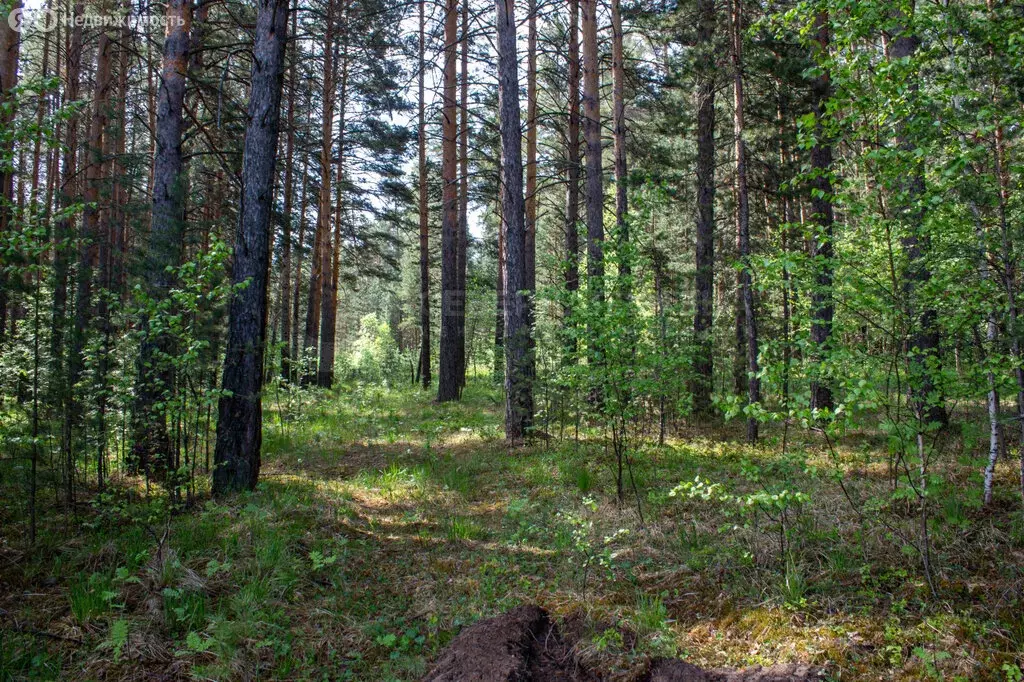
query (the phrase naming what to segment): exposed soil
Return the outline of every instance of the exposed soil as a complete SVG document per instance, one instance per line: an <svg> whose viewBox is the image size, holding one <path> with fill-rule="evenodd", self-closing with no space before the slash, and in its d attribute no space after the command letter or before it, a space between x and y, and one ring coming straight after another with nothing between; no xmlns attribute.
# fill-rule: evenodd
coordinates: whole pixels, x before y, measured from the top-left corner
<svg viewBox="0 0 1024 682"><path fill-rule="evenodd" d="M544 610L534 605L524 605L494 618L480 621L460 633L443 652L435 667L425 678L425 682L588 682L596 679L578 664L570 646L566 644Z"/></svg>
<svg viewBox="0 0 1024 682"><path fill-rule="evenodd" d="M424 678L424 682L596 682L602 679L600 672L588 670L578 662L571 642L562 637L556 624L551 621L546 611L535 605L524 605L496 617L480 621L461 632L444 651L433 670ZM790 664L734 670L724 669L706 670L677 659L657 659L650 663L639 682L812 682L823 679L821 671L802 664Z"/></svg>

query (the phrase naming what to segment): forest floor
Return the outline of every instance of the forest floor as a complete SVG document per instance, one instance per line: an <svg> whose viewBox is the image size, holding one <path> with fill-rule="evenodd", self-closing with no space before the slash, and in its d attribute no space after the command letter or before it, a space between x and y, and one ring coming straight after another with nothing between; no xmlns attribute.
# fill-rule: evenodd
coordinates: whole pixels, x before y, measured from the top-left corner
<svg viewBox="0 0 1024 682"><path fill-rule="evenodd" d="M538 604L551 613L574 643L578 660L605 679L634 680L653 656L671 656L709 667L798 662L824 666L835 680L904 680L945 679L1019 681L1024 645L1024 527L1008 463L995 511L977 509L954 494L932 503L937 520L931 537L936 597L931 596L917 552L898 536L914 537L915 511L881 514L862 501L889 485L882 439L867 433L833 456L811 433L785 433L786 452L808 452L807 463L782 455L782 430L769 432L758 449L741 445L730 427L682 430L663 447L645 446L632 457L635 483L623 505L617 504L613 462L599 440L552 439L511 451L502 443L498 394L484 379L471 384L461 404L436 405L425 392L350 385L335 394L267 401L262 480L256 491L221 503L206 499L160 523L161 503L126 502L143 488L128 478L72 521L56 510L45 515L37 550L28 552L21 507L4 503L0 518L0 679L268 679L419 680L463 626L522 604ZM757 493L756 473L810 497L787 511L787 535L765 514L738 517L733 504L671 492L698 475L736 493ZM975 461L951 451L949 474L965 488L977 480ZM17 499L9 475L0 482L4 500ZM845 494L832 476L838 466L848 486Z"/></svg>

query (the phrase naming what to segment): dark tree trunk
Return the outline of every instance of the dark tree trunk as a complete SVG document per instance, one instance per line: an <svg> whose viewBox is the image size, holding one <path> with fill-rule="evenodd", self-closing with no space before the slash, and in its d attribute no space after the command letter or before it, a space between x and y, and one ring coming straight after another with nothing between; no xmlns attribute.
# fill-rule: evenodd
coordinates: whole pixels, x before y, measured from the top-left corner
<svg viewBox="0 0 1024 682"><path fill-rule="evenodd" d="M457 379L460 392L466 386L466 308L468 299L467 280L467 267L469 230L468 229L468 150L469 128L468 107L469 85L469 9L468 0L464 0L462 4L461 49L460 122L459 158L460 166L459 175L460 179L459 198L457 273L457 291L461 293L458 299L460 319L457 329L458 335L457 346Z"/></svg>
<svg viewBox="0 0 1024 682"><path fill-rule="evenodd" d="M92 112L86 150L87 160L83 198L85 204L82 220L81 240L78 255L78 272L75 303L75 322L71 340L71 349L69 359L69 386L74 387L81 378L84 371L85 348L89 329L95 313L93 297L93 270L99 263L99 244L102 237L100 229L100 186L104 178L104 134L106 127L111 81L110 55L113 44L106 32L101 32L98 38L96 52L96 65ZM68 414L72 431L80 418L81 407L73 399Z"/></svg>
<svg viewBox="0 0 1024 682"><path fill-rule="evenodd" d="M712 331L714 298L715 227L714 222L715 178L715 58L713 40L716 21L715 0L698 0L698 51L696 100L697 118L697 222L696 229L694 342L695 348L694 373L690 389L693 396L694 413L707 416L711 411L711 399L714 372Z"/></svg>
<svg viewBox="0 0 1024 682"><path fill-rule="evenodd" d="M586 148L586 173L585 188L586 220L588 240L588 292L593 302L603 301L603 278L604 274L603 251L604 230L603 225L603 189L599 78L599 69L596 8L596 0L581 0L582 15L581 19L583 52L583 132Z"/></svg>
<svg viewBox="0 0 1024 682"><path fill-rule="evenodd" d="M746 151L744 137L744 115L742 43L743 34L742 0L733 0L732 54L734 74L734 130L735 142L737 213L737 227L739 254L742 264L740 277L746 348L747 398L748 406L760 402L760 386L758 362L758 342L756 314L754 301L749 224L749 204L746 171ZM747 441L754 444L758 437L758 419L751 415L747 421Z"/></svg>
<svg viewBox="0 0 1024 682"><path fill-rule="evenodd" d="M503 208L502 203L503 171L499 170L499 194L497 204L498 223L497 240L496 297L496 308L494 350L494 369L493 374L496 379L504 376L504 362L505 294L506 289L505 280L505 232L503 226Z"/></svg>
<svg viewBox="0 0 1024 682"><path fill-rule="evenodd" d="M292 380L301 379L298 375L302 364L300 355L299 330L302 271L306 228L305 217L307 206L307 199L309 160L309 153L303 152L303 167L300 181L301 185L301 192L300 207L298 219L298 239L294 277L294 289L292 301L292 337L291 341L292 355Z"/></svg>
<svg viewBox="0 0 1024 682"><path fill-rule="evenodd" d="M789 405L792 361L792 278L788 264L782 268L782 304L783 308L782 349L783 360L782 397L785 405ZM784 255L788 255L791 247L792 238L791 234L794 221L793 206L793 198L789 189L780 191L780 179L776 173L773 187L781 207L781 220L783 224L781 231L781 247ZM785 100L781 82L777 82L779 93L779 101L777 109L777 119L779 143L779 164L782 169L788 169L790 165L790 155L786 138Z"/></svg>
<svg viewBox="0 0 1024 682"><path fill-rule="evenodd" d="M514 5L512 0L496 0L500 135L501 139L501 168L502 230L504 234L505 326L504 332L506 408L505 413L506 438L509 443L521 443L531 423L533 410L532 382L533 366L530 339L528 304L526 295L525 212L523 191L522 142L518 96L518 83Z"/></svg>
<svg viewBox="0 0 1024 682"><path fill-rule="evenodd" d="M425 86L424 81L426 65L425 58L425 0L419 0L419 61L418 84L418 162L419 238L420 296L420 328L421 334L418 376L421 380L424 390L428 390L431 383L431 364L429 272L429 240L426 156Z"/></svg>
<svg viewBox="0 0 1024 682"><path fill-rule="evenodd" d="M165 300L173 284L173 278L166 268L181 265L184 225L183 158L182 154L183 110L187 75L192 6L190 0L170 0L166 10L169 30L165 38L157 99L152 216L144 273L148 295L155 301ZM142 467L147 473L164 472L170 465L170 444L164 415L155 408L172 388L173 376L165 358L172 351L168 337L160 332L149 333L149 319L139 321L145 335L140 348L134 430L133 465Z"/></svg>
<svg viewBox="0 0 1024 682"><path fill-rule="evenodd" d="M833 406L833 397L828 383L822 375L822 365L827 359L830 343L834 310L832 289L834 264L832 187L831 182L832 146L825 138L824 118L831 88L829 71L825 69L812 82L816 120L814 145L811 150L812 180L812 203L816 233L811 240L811 256L816 274L814 288L811 294L811 307L812 319L810 332L815 364L810 388L812 409L831 410ZM829 46L829 18L825 11L816 16L816 47L822 58L827 58Z"/></svg>
<svg viewBox="0 0 1024 682"><path fill-rule="evenodd" d="M0 21L0 113L0 128L6 131L10 129L14 119L14 101L13 90L17 86L20 49L20 34L8 22L6 15ZM14 176L13 139L7 139L0 147L0 237L10 229L14 203ZM0 341L7 333L8 295L7 275L0 268ZM11 16L21 8L21 0L14 0L11 6Z"/></svg>
<svg viewBox="0 0 1024 682"><path fill-rule="evenodd" d="M68 210L77 200L77 173L78 115L71 115L66 122L66 134L61 171L60 205L66 212L56 223L54 235L54 281L51 353L55 377L63 378L64 341L66 322L65 317L67 308L69 269L69 253L66 245L72 233L73 221ZM79 97L83 27L76 22L68 37L65 62L67 75L65 84L64 101L76 101ZM82 12L82 3L75 3L73 16L80 16ZM62 393L66 394L68 389L62 389Z"/></svg>
<svg viewBox="0 0 1024 682"><path fill-rule="evenodd" d="M291 267L293 179L294 143L294 120L297 53L293 41L288 77L285 168L284 173L283 222L280 301L281 333L282 346L281 355L281 376L284 381L292 381L292 362ZM297 2L291 13L292 35L296 35L297 25Z"/></svg>
<svg viewBox="0 0 1024 682"><path fill-rule="evenodd" d="M255 487L259 475L262 431L261 391L263 378L262 370L268 305L268 272L270 257L269 241L287 31L289 0L258 0L250 96L242 172L242 199L232 272L232 282L237 285L248 280L248 285L232 298L229 313L229 327L222 386L226 393L219 401L213 492L218 495Z"/></svg>
<svg viewBox="0 0 1024 682"><path fill-rule="evenodd" d="M305 366L303 384L311 384L317 379L318 333L320 329L324 287L324 278L329 276L330 254L331 172L334 102L334 0L328 0L323 49L324 70L322 95L323 109L320 160L320 181L317 222L314 239L303 348Z"/></svg>
<svg viewBox="0 0 1024 682"><path fill-rule="evenodd" d="M564 225L565 237L566 264L564 278L567 294L572 297L579 288L579 249L578 238L579 204L580 150L579 144L580 128L580 76L579 35L579 0L569 0L569 13L567 65L568 77L568 120L566 142L566 175L567 179L565 225ZM576 345L575 339L570 333L567 339L567 351L570 361L575 357ZM572 308L567 303L563 310L563 318L571 318Z"/></svg>
<svg viewBox="0 0 1024 682"><path fill-rule="evenodd" d="M116 121L111 172L113 179L113 185L111 193L112 225L113 234L111 242L112 254L111 272L112 286L117 292L119 300L126 301L128 296L127 282L128 268L128 256L131 243L127 207L130 201L130 181L125 177L128 119L127 101L129 89L128 80L133 48L132 33L130 25L126 22L121 29L118 50L118 74L115 97L116 107Z"/></svg>
<svg viewBox="0 0 1024 682"><path fill-rule="evenodd" d="M631 269L630 256L628 252L630 239L628 220L628 186L626 134L623 34L619 0L611 0L613 104L613 121L615 196L616 235L619 252L619 295L624 299L631 297Z"/></svg>
<svg viewBox="0 0 1024 682"><path fill-rule="evenodd" d="M526 154L525 221L525 246L526 288L531 297L528 301L532 321L532 297L536 289L536 239L537 217L537 139L538 135L537 120L537 11L536 0L528 0L527 85Z"/></svg>
<svg viewBox="0 0 1024 682"><path fill-rule="evenodd" d="M441 322L439 352L438 397L439 403L458 399L457 352L458 327L463 321L459 314L458 298L462 292L458 292L458 218L457 137L456 64L458 37L458 0L445 0L442 129L442 279Z"/></svg>
<svg viewBox="0 0 1024 682"><path fill-rule="evenodd" d="M338 157L336 169L337 194L334 221L334 233L329 262L325 257L324 263L325 267L321 325L320 356L317 377L317 385L324 388L332 388L334 381L334 370L339 278L342 230L344 215L343 207L344 199L345 118L348 82L348 56L346 35L341 58L341 67L340 90L338 100L339 117L338 134ZM348 0L344 1L342 22L347 18Z"/></svg>

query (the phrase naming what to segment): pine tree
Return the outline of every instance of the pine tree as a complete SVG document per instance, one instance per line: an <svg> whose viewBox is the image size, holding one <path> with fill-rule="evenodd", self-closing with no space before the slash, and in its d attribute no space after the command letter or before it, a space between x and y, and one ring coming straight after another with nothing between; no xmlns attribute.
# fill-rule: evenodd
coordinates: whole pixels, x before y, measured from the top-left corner
<svg viewBox="0 0 1024 682"><path fill-rule="evenodd" d="M247 283L232 299L229 314L229 329L222 384L225 393L219 401L213 485L214 494L222 495L237 490L254 488L258 480L262 437L262 415L261 396L268 307L268 268L270 260L269 240L284 68L284 59L287 36L289 0L258 0L251 87L242 174L243 194L232 271L232 283L239 286Z"/></svg>

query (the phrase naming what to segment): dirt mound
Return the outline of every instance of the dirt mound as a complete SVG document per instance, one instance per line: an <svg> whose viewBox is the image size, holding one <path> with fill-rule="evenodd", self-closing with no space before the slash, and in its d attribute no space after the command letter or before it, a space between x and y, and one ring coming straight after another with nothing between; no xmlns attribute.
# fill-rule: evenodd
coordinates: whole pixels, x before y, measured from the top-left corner
<svg viewBox="0 0 1024 682"><path fill-rule="evenodd" d="M461 632L445 650L432 671L424 678L424 682L595 682L602 677L596 672L585 669L578 661L571 642L567 642L544 610L534 605L525 605L493 618L480 621ZM639 682L814 682L822 679L821 672L804 665L792 664L734 670L719 669L708 671L680 660L670 659L653 660Z"/></svg>
<svg viewBox="0 0 1024 682"><path fill-rule="evenodd" d="M578 665L570 647L565 644L545 611L533 604L518 607L500 616L478 622L460 633L450 644L424 682L564 682L588 681L594 679Z"/></svg>
<svg viewBox="0 0 1024 682"><path fill-rule="evenodd" d="M642 678L642 682L814 682L823 679L821 672L805 665L795 664L776 665L765 668L760 666L739 670L716 669L708 671L683 661L672 659L660 659L652 662L647 674Z"/></svg>

